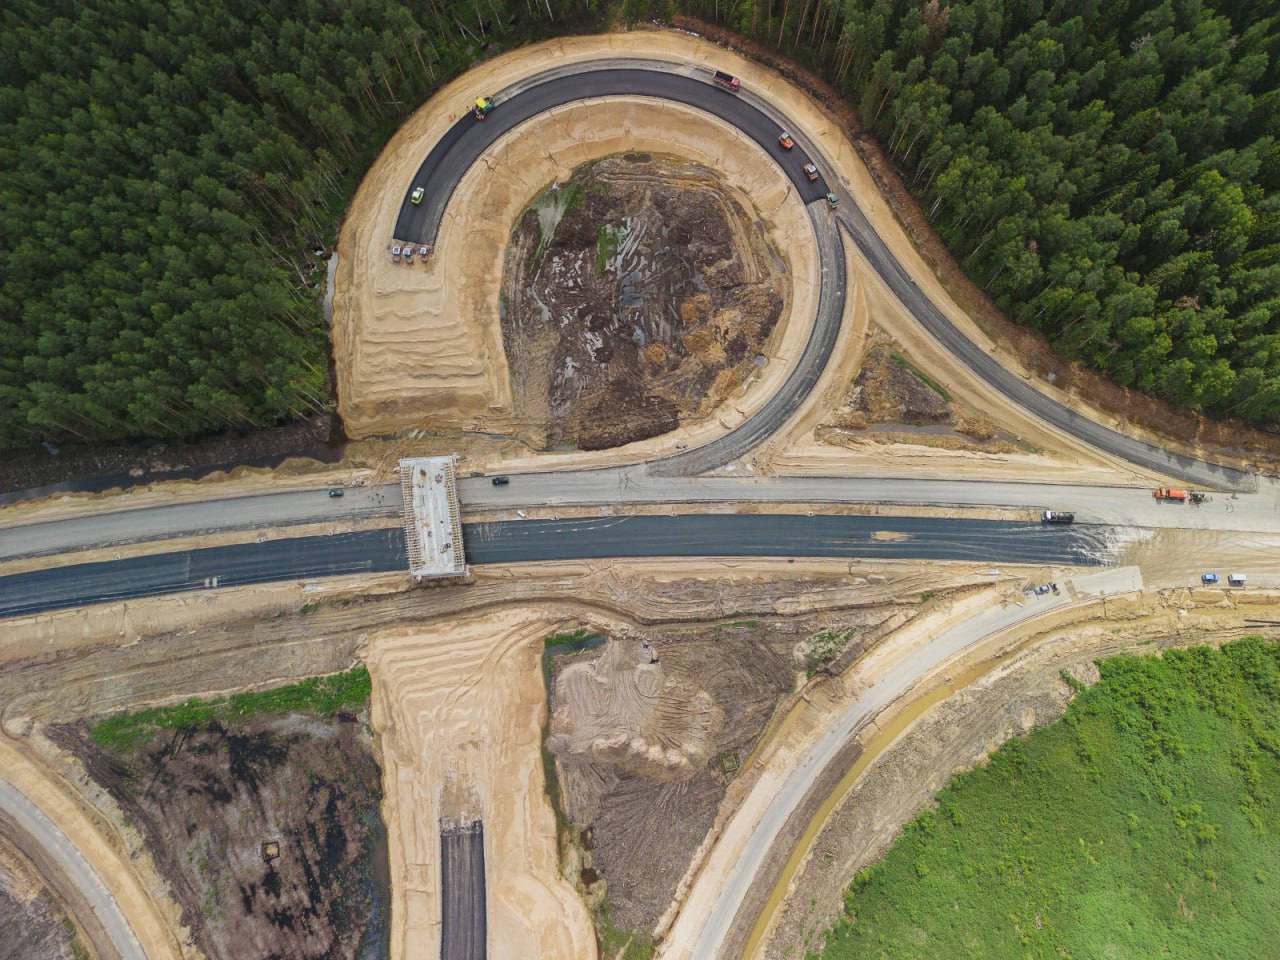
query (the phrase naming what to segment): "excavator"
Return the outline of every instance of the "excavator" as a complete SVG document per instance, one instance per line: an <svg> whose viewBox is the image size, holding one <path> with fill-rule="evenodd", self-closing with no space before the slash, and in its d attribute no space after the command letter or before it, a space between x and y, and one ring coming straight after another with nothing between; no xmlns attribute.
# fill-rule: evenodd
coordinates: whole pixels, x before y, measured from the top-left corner
<svg viewBox="0 0 1280 960"><path fill-rule="evenodd" d="M476 99L475 104L474 113L477 120L484 120L487 116L495 107L495 102L491 97L485 96L481 96Z"/></svg>

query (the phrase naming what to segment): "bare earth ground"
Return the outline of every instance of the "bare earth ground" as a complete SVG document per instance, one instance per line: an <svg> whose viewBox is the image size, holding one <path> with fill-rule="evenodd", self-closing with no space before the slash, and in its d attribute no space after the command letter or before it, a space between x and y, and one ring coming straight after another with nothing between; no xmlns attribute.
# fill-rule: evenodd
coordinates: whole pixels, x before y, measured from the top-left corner
<svg viewBox="0 0 1280 960"><path fill-rule="evenodd" d="M488 938L494 960L526 960L594 957L596 945L585 906L558 872L554 819L545 798L539 740L546 705L539 668L540 641L556 624L537 613L512 611L428 626L382 630L370 637L365 654L374 681L373 720L383 751L387 784L384 815L388 827L392 889L392 960L440 955L441 915L440 825L484 822Z"/></svg>
<svg viewBox="0 0 1280 960"><path fill-rule="evenodd" d="M32 864L0 836L0 932L0 960L73 960L78 949L85 956L83 945L75 938L75 928Z"/></svg>
<svg viewBox="0 0 1280 960"><path fill-rule="evenodd" d="M112 796L131 824L141 829L158 868L181 905L185 922L206 957L355 958L376 947L386 928L386 891L381 889L373 867L374 847L382 841L380 777L367 727L353 714L339 714L335 720L293 713L224 723L214 720L192 731L161 731L134 752L116 753L92 742L85 722L48 729L50 740L71 752Z"/></svg>
<svg viewBox="0 0 1280 960"><path fill-rule="evenodd" d="M728 783L747 760L779 704L803 682L808 664L803 657L806 639L825 628L840 634L851 652L872 643L889 619L894 623L910 609L889 606L844 613L838 616L736 621L722 625L614 632L604 647L578 655L553 658L550 733L546 746L556 763L564 812L581 837L579 882L591 902L607 896L611 921L621 928L651 930L668 907L689 862L713 822Z"/></svg>
<svg viewBox="0 0 1280 960"><path fill-rule="evenodd" d="M539 194L514 231L504 273L502 328L511 371L515 410L529 419L530 445L603 450L669 432L684 420L705 418L740 386L756 356L762 353L781 312L786 284L782 261L761 237L764 230L710 171L670 158L629 154L593 163Z"/></svg>

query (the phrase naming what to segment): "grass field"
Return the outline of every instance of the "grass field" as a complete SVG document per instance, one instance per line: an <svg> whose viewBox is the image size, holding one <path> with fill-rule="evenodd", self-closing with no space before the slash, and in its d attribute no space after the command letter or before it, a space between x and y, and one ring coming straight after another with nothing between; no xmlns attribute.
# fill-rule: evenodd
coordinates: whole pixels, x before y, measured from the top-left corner
<svg viewBox="0 0 1280 960"><path fill-rule="evenodd" d="M209 699L192 699L171 707L154 708L112 716L95 724L89 733L95 742L119 753L127 753L150 741L156 730L195 727L215 719L225 722L243 720L258 714L300 711L331 715L342 709L359 707L368 701L371 693L371 682L367 669L360 667L340 674L306 679L297 683L259 691Z"/></svg>
<svg viewBox="0 0 1280 960"><path fill-rule="evenodd" d="M1202 648L1166 653L1163 658L1119 657L1101 663L1102 681L1079 695L1063 720L1004 746L985 767L960 776L939 796L938 806L913 822L881 862L858 875L845 897L846 917L828 937L824 960L995 958L1123 958L1280 958L1280 647L1258 640L1244 640L1218 649Z"/></svg>

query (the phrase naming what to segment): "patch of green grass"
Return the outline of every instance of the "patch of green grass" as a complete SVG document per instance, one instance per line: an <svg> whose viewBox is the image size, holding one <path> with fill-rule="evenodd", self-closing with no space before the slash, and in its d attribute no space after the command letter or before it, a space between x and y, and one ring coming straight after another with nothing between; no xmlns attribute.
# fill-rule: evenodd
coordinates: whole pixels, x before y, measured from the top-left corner
<svg viewBox="0 0 1280 960"><path fill-rule="evenodd" d="M952 403L952 397L943 386L919 369L903 356L896 352L891 352L890 357L892 361L905 369L926 385L932 389L948 403Z"/></svg>
<svg viewBox="0 0 1280 960"><path fill-rule="evenodd" d="M844 649L852 638L854 631L850 628L842 631L821 631L809 639L810 645L806 660L810 678L820 669L832 662Z"/></svg>
<svg viewBox="0 0 1280 960"><path fill-rule="evenodd" d="M1118 657L1100 663L1102 680L1080 694L1061 721L1003 746L985 767L958 776L938 797L937 806L911 823L883 861L858 874L845 896L846 917L828 936L822 957L831 960L958 957L1009 958L1198 958L1272 956L1280 939L1280 787L1280 647L1255 638L1223 646L1167 652L1163 657Z"/></svg>
<svg viewBox="0 0 1280 960"><path fill-rule="evenodd" d="M118 753L129 753L151 740L156 731L198 727L215 719L231 723L265 713L310 712L330 716L345 707L362 705L368 701L371 691L371 682L367 669L361 667L336 675L312 678L297 683L255 692L234 695L229 698L192 699L171 707L154 708L113 716L99 722L91 728L90 735L95 742Z"/></svg>
<svg viewBox="0 0 1280 960"><path fill-rule="evenodd" d="M597 914L597 931L600 943L600 958L619 958L619 960L649 960L654 955L655 945L652 936L642 931L623 929L615 926L606 908L602 908Z"/></svg>
<svg viewBox="0 0 1280 960"><path fill-rule="evenodd" d="M596 269L598 276L603 274L609 261L616 255L623 239L627 233L627 227L623 225L617 227L605 224L599 227L597 235L597 254Z"/></svg>
<svg viewBox="0 0 1280 960"><path fill-rule="evenodd" d="M750 629L757 629L760 625L760 621L753 619L746 620L741 620L732 622L726 625L727 628L736 628L738 627Z"/></svg>
<svg viewBox="0 0 1280 960"><path fill-rule="evenodd" d="M547 648L574 644L580 642L589 636L589 632L587 628L578 628L574 630L562 632L551 635L544 639L544 647Z"/></svg>

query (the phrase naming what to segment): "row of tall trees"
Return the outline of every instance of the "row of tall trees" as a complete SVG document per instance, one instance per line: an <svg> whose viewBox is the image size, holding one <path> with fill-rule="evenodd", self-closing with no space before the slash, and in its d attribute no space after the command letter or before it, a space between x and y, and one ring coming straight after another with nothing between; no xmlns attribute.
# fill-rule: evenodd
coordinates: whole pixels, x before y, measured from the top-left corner
<svg viewBox="0 0 1280 960"><path fill-rule="evenodd" d="M694 9L816 64L852 100L898 165L937 230L967 271L1014 319L1046 333L1058 349L1128 385L1191 408L1263 422L1280 421L1280 6L1268 0L703 0Z"/></svg>
<svg viewBox="0 0 1280 960"><path fill-rule="evenodd" d="M318 293L324 270L313 252L331 238L355 183L386 137L439 83L466 68L494 38L551 24L552 7L510 0L213 0L9 0L0 17L0 450L48 440L189 436L222 429L266 425L324 408L328 402L327 341Z"/></svg>

